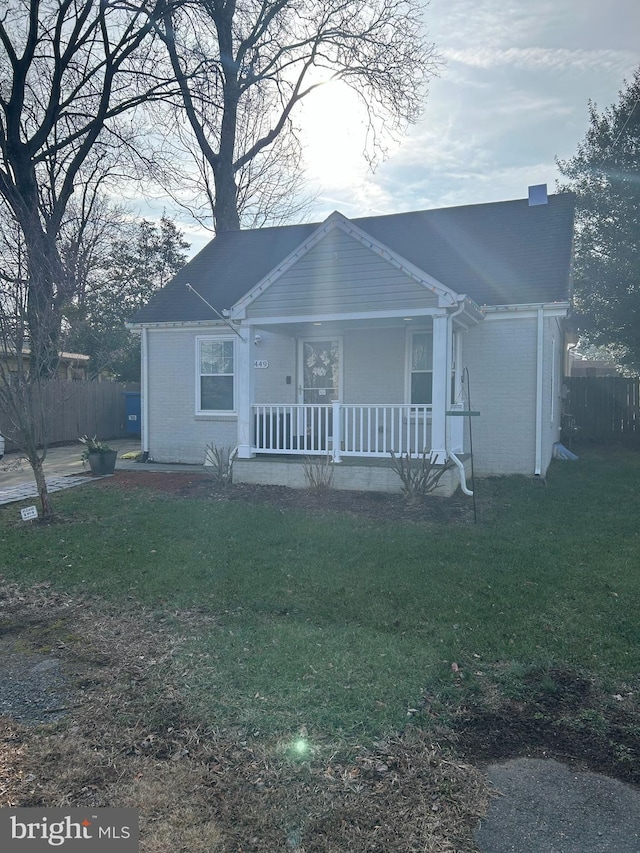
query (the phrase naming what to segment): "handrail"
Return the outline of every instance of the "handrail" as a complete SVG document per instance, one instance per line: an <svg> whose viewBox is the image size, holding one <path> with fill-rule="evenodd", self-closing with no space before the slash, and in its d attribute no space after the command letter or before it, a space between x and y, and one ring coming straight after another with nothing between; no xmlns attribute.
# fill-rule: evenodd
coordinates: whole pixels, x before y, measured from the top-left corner
<svg viewBox="0 0 640 853"><path fill-rule="evenodd" d="M428 452L430 448L432 409L431 405L403 404L348 404L335 401L329 404L256 404L252 405L253 429L253 452L261 453L304 454L331 454L336 462L342 456L367 456L388 458L391 449L395 454Z"/></svg>

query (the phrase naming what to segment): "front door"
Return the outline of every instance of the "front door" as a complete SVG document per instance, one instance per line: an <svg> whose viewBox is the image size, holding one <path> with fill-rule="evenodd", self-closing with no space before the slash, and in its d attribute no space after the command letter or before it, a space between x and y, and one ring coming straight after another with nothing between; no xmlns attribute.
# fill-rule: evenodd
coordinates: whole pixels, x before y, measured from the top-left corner
<svg viewBox="0 0 640 853"><path fill-rule="evenodd" d="M332 401L340 399L340 339L313 339L301 339L299 343L299 385L298 390L299 402L310 404L329 405Z"/></svg>
<svg viewBox="0 0 640 853"><path fill-rule="evenodd" d="M315 407L300 411L299 433L304 450L328 452L333 433L333 414L330 403L340 399L340 366L341 340L333 338L315 338L299 340L298 402Z"/></svg>

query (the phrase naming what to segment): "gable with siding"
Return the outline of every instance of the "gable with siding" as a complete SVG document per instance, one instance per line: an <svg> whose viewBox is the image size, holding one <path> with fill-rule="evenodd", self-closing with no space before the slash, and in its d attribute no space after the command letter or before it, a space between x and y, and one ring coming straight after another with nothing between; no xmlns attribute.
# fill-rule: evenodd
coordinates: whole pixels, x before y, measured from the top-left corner
<svg viewBox="0 0 640 853"><path fill-rule="evenodd" d="M337 228L332 230L270 284L247 306L247 315L253 318L286 316L337 315L347 313L385 311L401 308L405 310L436 307L438 301L433 292L352 236Z"/></svg>

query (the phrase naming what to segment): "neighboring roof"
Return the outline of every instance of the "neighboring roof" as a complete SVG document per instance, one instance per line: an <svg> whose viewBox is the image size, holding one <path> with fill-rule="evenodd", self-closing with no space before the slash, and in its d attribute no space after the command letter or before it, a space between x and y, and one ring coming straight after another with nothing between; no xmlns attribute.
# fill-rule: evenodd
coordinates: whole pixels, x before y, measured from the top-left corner
<svg viewBox="0 0 640 853"><path fill-rule="evenodd" d="M614 361L609 358L593 356L594 357L585 356L575 349L570 348L568 351L569 361L569 376L597 376L601 377L622 376L623 374Z"/></svg>
<svg viewBox="0 0 640 853"><path fill-rule="evenodd" d="M569 298L571 258L575 197L569 193L548 196L548 204L529 206L527 199L352 219L353 223L414 265L459 294L466 294L479 305L532 304L565 301ZM219 311L229 309L311 235L321 224L308 224L221 233L194 258L132 319L132 323L178 322L209 320L212 316L206 305L185 287L188 282Z"/></svg>
<svg viewBox="0 0 640 853"><path fill-rule="evenodd" d="M87 362L90 360L90 356L84 354L65 352L64 351L59 353L59 360L62 362ZM7 358L16 356L16 350L8 350L1 346L0 347L0 357ZM22 355L26 356L30 355L31 351L29 347L23 347L21 351Z"/></svg>

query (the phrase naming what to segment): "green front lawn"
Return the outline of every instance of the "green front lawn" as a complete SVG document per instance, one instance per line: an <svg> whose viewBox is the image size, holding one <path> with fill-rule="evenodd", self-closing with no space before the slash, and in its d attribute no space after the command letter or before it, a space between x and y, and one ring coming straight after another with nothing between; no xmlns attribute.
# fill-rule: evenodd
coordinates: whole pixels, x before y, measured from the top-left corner
<svg viewBox="0 0 640 853"><path fill-rule="evenodd" d="M21 523L16 504L0 510L0 574L26 585L45 580L66 591L151 609L161 618L170 617L182 638L177 663L186 697L211 724L267 736L295 732L302 727L331 735L371 737L400 728L426 701L444 713L498 689L517 694L530 670L560 669L583 674L611 695L637 691L640 668L640 525L640 453L590 450L577 463L555 462L545 484L519 477L478 482L480 509L478 525L383 522L331 513L285 512L275 507L217 500L178 498L145 490L125 491L93 485L53 495L58 522L46 527Z"/></svg>

